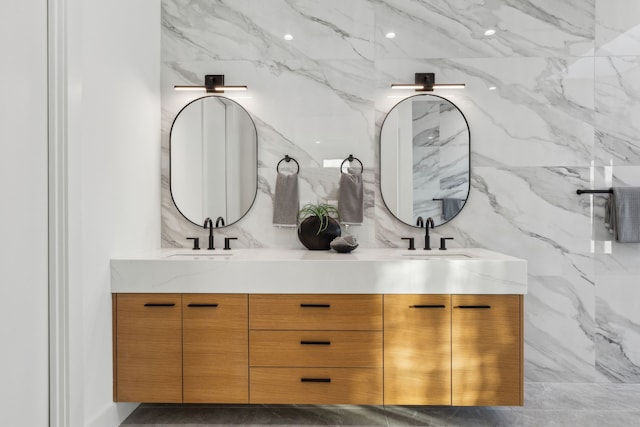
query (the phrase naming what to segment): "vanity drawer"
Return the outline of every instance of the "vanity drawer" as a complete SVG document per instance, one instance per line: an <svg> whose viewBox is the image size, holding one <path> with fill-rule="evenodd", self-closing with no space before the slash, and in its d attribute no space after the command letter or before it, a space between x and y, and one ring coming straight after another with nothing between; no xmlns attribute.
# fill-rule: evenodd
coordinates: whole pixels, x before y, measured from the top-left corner
<svg viewBox="0 0 640 427"><path fill-rule="evenodd" d="M382 330L382 295L343 295L321 294L278 294L276 295L250 295L249 312L249 329L296 330Z"/></svg>
<svg viewBox="0 0 640 427"><path fill-rule="evenodd" d="M260 367L250 369L250 403L259 404L342 404L379 405L383 403L382 396L382 368L264 368Z"/></svg>
<svg viewBox="0 0 640 427"><path fill-rule="evenodd" d="M382 332L374 331L250 331L250 366L297 366L320 367L382 367Z"/></svg>

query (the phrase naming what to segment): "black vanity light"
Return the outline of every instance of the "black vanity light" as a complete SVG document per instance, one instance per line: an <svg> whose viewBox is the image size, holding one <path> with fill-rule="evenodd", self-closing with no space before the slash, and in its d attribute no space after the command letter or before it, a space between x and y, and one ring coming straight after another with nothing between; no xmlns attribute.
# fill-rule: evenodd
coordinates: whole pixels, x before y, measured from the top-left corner
<svg viewBox="0 0 640 427"><path fill-rule="evenodd" d="M175 90L184 91L204 91L208 93L223 93L226 91L247 91L247 85L237 86L228 86L224 84L224 75L205 75L204 85L200 86L196 86L176 85L174 87Z"/></svg>
<svg viewBox="0 0 640 427"><path fill-rule="evenodd" d="M465 84L435 84L435 73L415 73L415 83L411 84L392 84L391 87L393 89L405 90L406 89L413 89L417 92L429 91L433 91L435 89L461 89L465 88Z"/></svg>

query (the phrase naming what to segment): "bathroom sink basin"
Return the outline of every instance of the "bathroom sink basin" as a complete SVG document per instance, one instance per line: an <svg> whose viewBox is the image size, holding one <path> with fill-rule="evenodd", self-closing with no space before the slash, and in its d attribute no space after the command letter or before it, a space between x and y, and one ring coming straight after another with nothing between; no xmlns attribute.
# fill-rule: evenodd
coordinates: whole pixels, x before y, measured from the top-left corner
<svg viewBox="0 0 640 427"><path fill-rule="evenodd" d="M439 253L404 253L400 255L405 259L410 259L433 260L441 259L452 260L456 260L473 259L474 257L470 255L462 253Z"/></svg>
<svg viewBox="0 0 640 427"><path fill-rule="evenodd" d="M226 257L233 256L233 253L226 252L222 253L191 253L193 252L185 253L175 253L167 255L166 258L194 259L212 259Z"/></svg>

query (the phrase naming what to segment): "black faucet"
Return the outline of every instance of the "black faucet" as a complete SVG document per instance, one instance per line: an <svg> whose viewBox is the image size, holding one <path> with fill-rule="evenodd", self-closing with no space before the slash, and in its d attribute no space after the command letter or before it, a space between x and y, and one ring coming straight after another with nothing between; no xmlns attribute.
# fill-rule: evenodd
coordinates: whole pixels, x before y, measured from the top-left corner
<svg viewBox="0 0 640 427"><path fill-rule="evenodd" d="M430 241L429 228L433 229L434 227L434 222L431 216L426 219L425 226L425 243L424 250L431 250L430 243Z"/></svg>
<svg viewBox="0 0 640 427"><path fill-rule="evenodd" d="M418 227L422 228L424 227L424 221L421 215L417 218L416 225L416 226L420 226Z"/></svg>
<svg viewBox="0 0 640 427"><path fill-rule="evenodd" d="M215 249L214 245L213 226L213 222L211 218L207 217L204 222L203 228L204 226L205 230L208 226L209 230L209 241L208 250L213 250Z"/></svg>
<svg viewBox="0 0 640 427"><path fill-rule="evenodd" d="M220 225L224 227L225 226L225 222L223 217L221 216L219 216L216 220L215 224L215 228L219 228L220 226Z"/></svg>

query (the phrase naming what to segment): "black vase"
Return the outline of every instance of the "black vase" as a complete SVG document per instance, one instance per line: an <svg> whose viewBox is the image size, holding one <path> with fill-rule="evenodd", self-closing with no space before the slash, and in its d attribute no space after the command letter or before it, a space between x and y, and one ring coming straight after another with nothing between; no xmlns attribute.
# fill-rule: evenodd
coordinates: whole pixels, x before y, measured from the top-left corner
<svg viewBox="0 0 640 427"><path fill-rule="evenodd" d="M305 247L310 250L330 250L330 244L332 240L341 235L341 231L339 223L329 216L327 228L319 233L317 232L320 227L320 219L316 216L311 216L303 220L298 227L298 238Z"/></svg>

